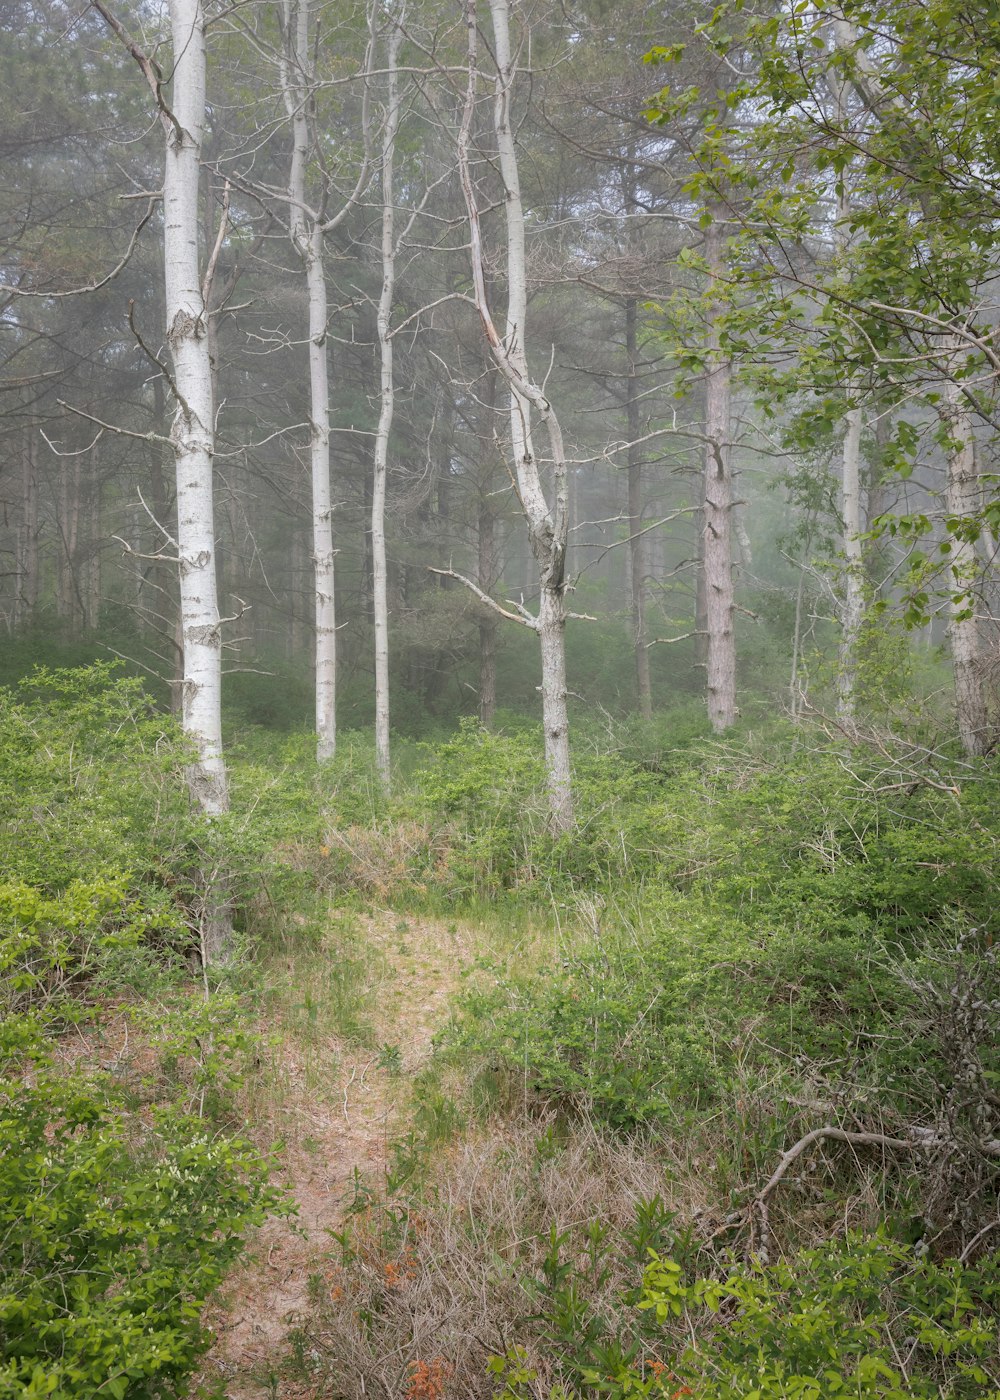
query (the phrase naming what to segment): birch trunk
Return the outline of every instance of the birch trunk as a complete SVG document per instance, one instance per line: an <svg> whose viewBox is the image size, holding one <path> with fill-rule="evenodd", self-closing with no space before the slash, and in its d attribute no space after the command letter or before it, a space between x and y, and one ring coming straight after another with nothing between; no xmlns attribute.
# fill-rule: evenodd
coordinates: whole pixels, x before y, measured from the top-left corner
<svg viewBox="0 0 1000 1400"><path fill-rule="evenodd" d="M527 292L524 217L510 108L515 72L509 33L510 0L489 0L497 70L493 106L493 120L504 192L508 293L505 333L501 339L491 315L486 296L479 214L469 166L468 146L475 104L477 57L476 0L466 0L469 52L469 84L459 143L460 170L469 217L474 296L489 349L509 388L510 426L517 492L537 570L540 598L537 618L522 609L518 618L538 633L541 651L543 724L550 824L556 832L570 830L574 821L570 773L569 733L565 668L566 556L568 537L567 472L561 430L551 403L529 376L525 337ZM553 507L549 509L532 438L532 410L539 412L551 447Z"/></svg>
<svg viewBox="0 0 1000 1400"><path fill-rule="evenodd" d="M719 331L720 306L715 292L723 271L722 210L716 208L706 238L706 258L709 270L710 292L706 394L706 439L702 549L706 643L706 678L708 713L714 732L723 732L737 719L732 552L732 520L733 496L730 460L731 415L731 364L720 348Z"/></svg>
<svg viewBox="0 0 1000 1400"><path fill-rule="evenodd" d="M861 536L861 448L862 416L860 408L852 407L847 411L842 457L842 510L844 530L843 540L845 560L837 685L837 710L839 718L847 724L853 723L856 709L857 654L864 612L864 577Z"/></svg>
<svg viewBox="0 0 1000 1400"><path fill-rule="evenodd" d="M652 716L652 696L645 616L647 577L646 554L646 538L642 531L642 455L638 440L640 433L640 411L637 382L637 302L631 296L625 303L625 332L627 363L626 398L627 429L629 442L627 468L628 488L629 553L633 646L639 709L643 718L649 720Z"/></svg>
<svg viewBox="0 0 1000 1400"><path fill-rule="evenodd" d="M377 326L380 357L380 411L375 444L371 518L375 669L375 719L376 765L383 791L389 792L391 781L389 682L389 621L385 523L386 485L389 443L394 411L393 342L389 331L395 283L394 178L395 141L399 123L399 102L397 90L397 69L402 30L392 20L387 55L388 79L387 108L382 137L382 284L377 315Z"/></svg>
<svg viewBox="0 0 1000 1400"><path fill-rule="evenodd" d="M485 611L479 622L479 722L487 729L492 728L495 719L496 703L496 665L498 620L492 612ZM496 585L498 569L496 531L496 517L485 489L479 503L477 527L478 543L478 583L483 592L490 593Z"/></svg>
<svg viewBox="0 0 1000 1400"><path fill-rule="evenodd" d="M864 566L862 552L861 453L862 415L860 407L852 406L846 411L842 461L841 495L844 533L843 542L845 561L837 683L837 710L839 718L849 725L855 719L858 649L864 614ZM849 246L851 205L846 171L841 174L841 192L838 196L834 235L834 254L843 259ZM847 119L848 84L832 66L827 78L834 98L836 122L839 128ZM851 26L841 17L834 20L834 46L843 52L851 47L856 38ZM846 386L849 399L856 393L857 385L851 380Z"/></svg>
<svg viewBox="0 0 1000 1400"><path fill-rule="evenodd" d="M213 486L214 420L212 377L199 256L199 170L206 108L206 64L204 18L201 0L170 0L173 59L172 122L168 122L163 190L166 333L174 370L176 398L171 434L175 454L181 624L184 668L182 698L183 727L196 746L197 758L188 771L191 791L203 811L212 817L228 810L228 790L221 735L221 623L217 598ZM211 929L207 950L210 960L221 955L227 930L222 926Z"/></svg>
<svg viewBox="0 0 1000 1400"><path fill-rule="evenodd" d="M974 543L964 538L961 528L949 532L951 581L949 634L954 677L957 722L963 750L970 755L986 755L991 748L985 670L973 592L979 572ZM962 389L961 342L955 344L954 372L947 389L947 421L952 447L949 455L946 496L947 517L959 524L977 518L981 511L981 485L978 474L974 434L969 409Z"/></svg>
<svg viewBox="0 0 1000 1400"><path fill-rule="evenodd" d="M306 206L306 174L310 148L308 110L311 83L310 18L309 0L284 0L285 48L281 65L282 92L292 128L293 143L289 179L289 227L291 240L303 264L307 284L310 399L310 452L315 628L315 724L318 762L333 757L336 747L336 692L337 666L334 553L329 440L329 377L327 353L328 298L323 258L325 237L319 219L312 217Z"/></svg>

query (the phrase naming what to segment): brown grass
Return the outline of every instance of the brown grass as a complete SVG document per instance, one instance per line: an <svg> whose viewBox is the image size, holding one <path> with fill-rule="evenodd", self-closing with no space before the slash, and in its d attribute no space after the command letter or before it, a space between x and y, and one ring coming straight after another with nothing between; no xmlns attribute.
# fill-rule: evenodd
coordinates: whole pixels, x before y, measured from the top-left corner
<svg viewBox="0 0 1000 1400"><path fill-rule="evenodd" d="M660 1194L666 1206L690 1221L707 1209L695 1179L685 1173L683 1189L670 1183L679 1164L667 1160L662 1151L609 1142L586 1123L554 1135L552 1119L499 1120L439 1155L420 1206L401 1213L394 1203L366 1210L353 1221L347 1256L330 1267L296 1344L300 1371L315 1387L315 1394L335 1400L401 1400L415 1376L427 1376L436 1361L437 1396L488 1400L498 1383L485 1366L489 1357L523 1345L528 1366L538 1371L537 1394L547 1396L552 1380L548 1353L533 1345L530 1318L538 1306L521 1281L539 1276L551 1228L568 1233L567 1257L586 1258L586 1228L595 1221L608 1232L607 1273L590 1291L588 1304L614 1324L617 1295L639 1277L624 1236L634 1223L636 1204Z"/></svg>

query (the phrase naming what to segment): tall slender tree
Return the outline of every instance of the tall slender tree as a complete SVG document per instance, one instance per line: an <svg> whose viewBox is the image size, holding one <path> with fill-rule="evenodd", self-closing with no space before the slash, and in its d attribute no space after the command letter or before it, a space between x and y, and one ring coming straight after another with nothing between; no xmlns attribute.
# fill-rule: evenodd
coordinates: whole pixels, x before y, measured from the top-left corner
<svg viewBox="0 0 1000 1400"><path fill-rule="evenodd" d="M489 350L508 388L510 437L518 497L525 521L539 579L539 610L536 616L521 605L513 612L496 607L505 615L530 627L540 638L544 743L551 826L558 831L569 830L575 822L571 781L564 628L568 619L566 558L569 527L566 456L561 429L551 401L530 376L527 355L527 268L525 250L525 223L512 112L517 67L511 45L509 0L489 0L496 71L492 111L502 184L506 246L507 298L505 334L500 336L487 300L479 208L470 164L470 138L477 97L478 35L476 0L467 0L468 84L459 141L459 164L469 220L474 299ZM546 430L551 452L552 506L547 499L532 433L532 412L537 412Z"/></svg>

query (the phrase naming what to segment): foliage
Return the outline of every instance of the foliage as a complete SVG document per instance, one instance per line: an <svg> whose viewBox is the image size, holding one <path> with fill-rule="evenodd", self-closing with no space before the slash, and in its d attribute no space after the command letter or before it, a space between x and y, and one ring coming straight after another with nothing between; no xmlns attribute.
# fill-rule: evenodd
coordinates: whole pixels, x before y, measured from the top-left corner
<svg viewBox="0 0 1000 1400"><path fill-rule="evenodd" d="M0 1312L0 1396L165 1396L179 1394L209 1338L201 1323L202 1306L237 1253L243 1232L279 1202L267 1183L268 1165L250 1145L213 1127L231 1116L234 1090L252 1042L236 998L190 988L185 957L192 943L191 871L221 838L190 812L182 774L187 751L169 721L155 711L137 681L120 678L106 665L76 672L37 670L16 694L0 694L0 749L4 762L1 842L6 875L0 885ZM123 1042L107 1060L111 1019L124 1031Z"/></svg>
<svg viewBox="0 0 1000 1400"><path fill-rule="evenodd" d="M578 1304L571 1333L555 1348L562 1382L548 1392L550 1400L569 1394L623 1400L627 1397L710 1395L716 1400L815 1400L843 1395L865 1400L901 1400L905 1397L978 1397L997 1393L991 1369L997 1357L1000 1274L994 1261L968 1270L953 1260L939 1265L916 1256L912 1249L882 1234L870 1239L856 1236L800 1253L786 1263L731 1271L721 1279L692 1276L673 1259L650 1249L640 1297L626 1334L630 1341L596 1344ZM529 1397L538 1372L526 1366L522 1349L514 1348L489 1363L504 1384L494 1397ZM572 1305L571 1265L551 1292L555 1308Z"/></svg>
<svg viewBox="0 0 1000 1400"><path fill-rule="evenodd" d="M684 83L664 87L647 114L667 127L698 110L701 119L686 189L699 203L723 202L740 231L730 242L730 281L722 344L741 365L767 419L783 418L780 431L793 455L812 454L838 437L847 407L860 405L891 427L875 453L881 479L908 478L936 451L948 457L955 449L954 390L984 423L992 425L993 361L989 341L997 237L995 187L998 132L996 108L983 100L985 75L993 73L1000 33L988 6L971 13L949 0L928 7L905 0L852 0L833 13L801 6L752 15L741 0L726 1L698 29L703 43L741 75L712 92ZM1000 503L991 480L979 503L945 521L949 538L925 550L918 541L931 527L925 512L887 513L874 522L874 533L902 534L910 544L903 613L909 626L928 620L932 590L961 604L972 584L948 559L955 539L993 538L1000 520ZM680 62L684 44L652 50L647 61L663 66ZM690 369L699 368L697 347L686 354ZM801 255L808 246L826 245L806 262ZM704 266L696 253L684 250L690 266Z"/></svg>
<svg viewBox="0 0 1000 1400"><path fill-rule="evenodd" d="M39 1397L150 1397L174 1394L209 1340L200 1322L202 1305L239 1249L242 1232L276 1202L264 1183L264 1164L246 1143L213 1137L202 1122L167 1108L131 1130L105 1083L67 1079L36 1069L36 1083L0 1079L0 1131L5 1145L0 1176L0 1395Z"/></svg>

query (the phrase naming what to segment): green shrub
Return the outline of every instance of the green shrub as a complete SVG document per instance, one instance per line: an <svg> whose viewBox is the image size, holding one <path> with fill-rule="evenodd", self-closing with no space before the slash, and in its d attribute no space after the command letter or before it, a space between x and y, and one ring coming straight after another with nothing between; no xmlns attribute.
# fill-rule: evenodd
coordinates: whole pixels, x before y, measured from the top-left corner
<svg viewBox="0 0 1000 1400"><path fill-rule="evenodd" d="M592 1264L554 1260L537 1285L545 1355L561 1382L548 1390L549 1400L571 1396L608 1398L710 1396L714 1400L893 1400L997 1396L998 1324L1000 1269L994 1259L969 1269L952 1260L937 1265L882 1233L868 1239L855 1236L800 1253L783 1263L732 1270L721 1278L705 1277L651 1248L639 1300L625 1306L612 1325L588 1311L580 1285ZM527 1364L526 1348L517 1344L490 1359L489 1369L500 1383L495 1400L524 1400L537 1395L538 1368Z"/></svg>
<svg viewBox="0 0 1000 1400"><path fill-rule="evenodd" d="M38 1071L35 1084L0 1078L0 1315L0 1396L81 1398L98 1394L139 1399L175 1394L209 1340L200 1320L201 1308L239 1249L241 1233L277 1202L265 1182L264 1164L246 1143L209 1136L203 1123L166 1109L141 1125L127 1121L106 1096L100 1083L82 1083Z"/></svg>
<svg viewBox="0 0 1000 1400"><path fill-rule="evenodd" d="M139 684L100 664L78 672L36 671L15 693L0 692L0 1142L0 1397L165 1397L181 1393L208 1338L199 1319L205 1302L240 1247L241 1234L279 1202L258 1152L210 1126L231 1120L236 1081L251 1045L236 998L188 985L193 878L208 855L238 869L232 888L243 897L263 870L263 852L282 827L266 788L224 822L209 824L192 810L182 777L188 749L170 719L157 713ZM134 1067L125 1051L104 1062L107 1004L142 1048Z"/></svg>

